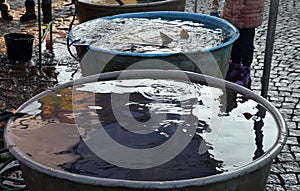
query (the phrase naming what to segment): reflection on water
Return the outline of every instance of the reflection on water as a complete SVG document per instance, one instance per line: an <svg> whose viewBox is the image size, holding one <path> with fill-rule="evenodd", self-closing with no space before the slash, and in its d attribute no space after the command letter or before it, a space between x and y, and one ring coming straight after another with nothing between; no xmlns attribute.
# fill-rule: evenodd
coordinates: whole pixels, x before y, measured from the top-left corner
<svg viewBox="0 0 300 191"><path fill-rule="evenodd" d="M254 113L244 112L243 115L247 120L253 120L253 129L255 136L256 149L254 153L253 160L257 159L258 158L264 154L265 152L263 148L263 143L264 139L263 130L265 123L264 121L266 117L267 111L262 105L257 104L255 108L256 110ZM221 104L221 107L224 112L223 116L224 114L229 116L229 113L234 109L238 107L238 101L242 104L249 100L248 99L244 97L238 96L237 92L227 91L226 94L222 95L223 99L225 98L226 102L225 104Z"/></svg>
<svg viewBox="0 0 300 191"><path fill-rule="evenodd" d="M258 158L264 154L263 145L263 132L262 130L264 126L264 122L263 119L265 118L266 114L266 109L261 106L262 105L257 105L258 112L254 115L254 126L255 138L255 142L257 147L255 152L254 155L253 160L254 160Z"/></svg>
<svg viewBox="0 0 300 191"><path fill-rule="evenodd" d="M15 120L13 125L9 127L9 135L20 150L33 160L53 168L91 176L133 180L175 180L209 176L237 169L260 157L274 145L278 134L274 119L268 111L260 104L239 94L210 87L204 85L168 80L149 80L129 80L100 82L81 85L56 91L39 99L38 104L34 102L23 109L30 114ZM137 149L143 149L154 148L167 142L179 131L191 135L191 140L175 158L158 166L145 169L132 169L121 167L111 164L100 158L92 151L87 142L99 129L103 129L114 141L128 148ZM106 150L115 149L114 145L108 145ZM196 130L193 135L189 129L196 126ZM175 144L173 150L179 147ZM117 156L121 160L123 156Z"/></svg>

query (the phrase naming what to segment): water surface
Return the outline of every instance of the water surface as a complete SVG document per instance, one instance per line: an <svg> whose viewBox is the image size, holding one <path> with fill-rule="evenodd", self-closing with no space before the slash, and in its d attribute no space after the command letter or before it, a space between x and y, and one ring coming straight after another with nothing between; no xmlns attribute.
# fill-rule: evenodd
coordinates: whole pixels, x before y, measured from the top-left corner
<svg viewBox="0 0 300 191"><path fill-rule="evenodd" d="M220 28L216 29L211 29L204 26L204 24L190 21L173 20L173 21L158 19L136 18L116 18L118 19L106 20L97 19L90 22L82 23L72 30L75 39L80 41L80 43L87 44L97 48L124 52L147 53L178 52L188 52L212 48L225 42L226 36Z"/></svg>
<svg viewBox="0 0 300 191"><path fill-rule="evenodd" d="M226 91L204 85L181 81L144 79L142 80L126 80L97 82L85 84L59 90L42 97L30 103L22 110L29 114L17 120L9 127L8 134L18 148L32 160L52 168L79 174L98 177L133 180L174 180L204 177L233 171L247 165L262 156L275 144L278 133L277 125L272 115L264 107L253 100L235 92ZM95 139L103 129L116 143L133 150L152 149L164 144L179 132L183 135L191 137L190 142L175 156L170 160L160 165L142 169L135 169L127 168L110 163L97 155L89 145L89 140ZM182 140L178 140L170 150L165 150L166 155L179 148ZM105 145L105 150L112 151L117 150L117 145ZM146 163L159 156L150 153ZM122 161L121 152L115 152L116 159ZM99 138L98 147L102 148L104 142ZM137 154L134 158L143 158ZM194 133L191 129L195 129Z"/></svg>

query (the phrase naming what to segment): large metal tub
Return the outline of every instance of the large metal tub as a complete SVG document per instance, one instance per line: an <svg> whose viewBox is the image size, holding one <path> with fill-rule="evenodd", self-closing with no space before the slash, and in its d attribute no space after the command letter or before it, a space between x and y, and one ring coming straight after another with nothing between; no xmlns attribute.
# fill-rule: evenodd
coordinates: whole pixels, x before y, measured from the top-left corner
<svg viewBox="0 0 300 191"><path fill-rule="evenodd" d="M132 53L116 51L98 48L88 45L84 45L74 36L73 32L78 26L71 30L69 34L69 38L72 44L76 47L77 55L83 75L86 76L104 72L132 69L176 69L195 72L222 78L226 77L232 46L235 40L238 38L239 34L238 30L230 23L222 19L206 15L183 12L149 12L147 13L136 13L124 14L102 18L100 20L106 19L123 18L143 18L154 19L159 18L171 21L176 20L187 21L191 21L204 24L204 27L212 29L221 28L228 38L228 41L219 45L208 49L189 52L167 53ZM88 27L100 19L97 19L82 24L80 25Z"/></svg>
<svg viewBox="0 0 300 191"><path fill-rule="evenodd" d="M185 9L185 4L186 4L185 0L159 0L161 1L155 0L149 1L148 3L124 4L125 5L111 4L101 4L101 0L98 4L97 1L93 1L79 0L78 3L78 10L77 17L80 23L84 22L101 17L109 16L114 15L125 13L137 12L160 11L184 11ZM135 1L136 3L136 0L132 0Z"/></svg>
<svg viewBox="0 0 300 191"><path fill-rule="evenodd" d="M72 125L74 121L70 120L71 114L66 114L67 118L58 122L56 118L62 110L68 110L68 100L71 96L60 90L65 90L72 87L94 82L121 79L120 76L124 79L167 79L191 82L207 85L221 90L225 92L232 92L243 95L261 105L272 117L276 125L271 125L270 127L274 133L262 133L260 128L255 130L257 148L254 154L256 156L253 161L237 168L237 169L206 177L168 181L141 181L93 177L71 173L44 165L36 161L34 155L30 152L20 149L20 147L26 146L30 140L31 133L21 134L13 132L19 127L14 126L14 121L10 120L5 130L5 139L7 146L12 154L20 161L26 183L29 191L40 191L41 189L45 191L61 191L65 190L80 191L84 190L95 191L109 191L124 190L128 191L139 190L149 190L192 191L196 190L201 191L264 191L267 179L273 159L278 155L286 141L287 129L284 120L276 108L265 99L247 89L232 83L219 79L199 74L179 71L172 71L154 70L148 71L142 70L140 71L128 71L108 73L104 73L100 75L91 76L55 87L38 95L27 102L18 109L18 112L30 112L32 116L37 115L42 107L38 107L42 98L51 94L57 95L57 99L55 99L53 104L57 108L44 116L48 123L56 122L59 127L63 122ZM272 137L274 144L268 145L264 152L261 152L268 138ZM41 154L45 153L43 145L33 145ZM15 140L16 136L25 140L24 145L16 144ZM56 137L57 142L68 143L61 137ZM226 152L230 155L236 152L231 148ZM238 128L243 128L237 120L236 124ZM42 139L43 144L51 138ZM61 107L56 106L62 101ZM36 127L32 126L33 134ZM23 125L26 125L26 115ZM261 122L257 124L261 129ZM67 135L69 137L73 137L73 134ZM49 112L49 108L44 108ZM54 136L49 132L49 136ZM258 118L255 120L264 120ZM231 132L232 135L237 132ZM231 105L230 100L228 105ZM40 126L40 123L35 124ZM240 146L243 145L236 143Z"/></svg>

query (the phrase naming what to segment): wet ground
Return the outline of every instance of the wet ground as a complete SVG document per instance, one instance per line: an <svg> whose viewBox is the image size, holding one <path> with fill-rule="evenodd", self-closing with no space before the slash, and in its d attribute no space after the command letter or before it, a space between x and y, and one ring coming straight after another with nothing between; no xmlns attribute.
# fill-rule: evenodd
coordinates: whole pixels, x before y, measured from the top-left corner
<svg viewBox="0 0 300 191"><path fill-rule="evenodd" d="M24 11L22 4L14 0L10 1L12 12L14 16L14 20L11 22L7 22L1 19L0 22L1 27L0 30L0 97L0 111L15 109L21 105L26 100L40 92L60 82L69 80L68 75L72 75L72 72L75 66L77 69L77 61L71 57L67 50L66 41L66 36L68 32L70 22L73 17L74 10L74 6L64 6L69 2L62 2L54 1L53 8L54 13L53 14L54 21L53 28L53 37L54 43L52 48L49 47L45 41L42 45L42 70L39 70L38 47L38 31L37 22L34 21L20 24L19 19ZM30 62L22 62L9 60L7 57L5 43L3 35L12 32L28 33L35 36L34 44L33 57ZM49 41L49 35L47 35L46 41Z"/></svg>
<svg viewBox="0 0 300 191"><path fill-rule="evenodd" d="M42 70L39 69L38 48L38 26L36 21L21 23L19 21L20 16L25 12L24 3L16 0L9 1L14 18L13 22L7 22L0 18L0 113L7 110L9 111L17 108L27 100L41 92L60 83L72 79L72 75L77 71L78 66L78 62L68 54L66 43L66 36L68 32L70 24L72 20L74 12L74 6L65 6L70 2L64 1L60 1L54 0L53 7L53 37L54 43L52 48L48 46L49 36L48 34L46 40L42 45ZM10 60L7 57L6 47L3 35L10 32L24 33L28 33L35 36L33 54L30 62L18 62ZM18 162L9 157L10 156L5 149L2 141L0 141L0 174L3 175L0 184L0 190L9 190L14 188L22 190L25 184L22 181L22 174L20 170L18 170ZM5 122L0 122L0 130L4 130ZM13 178L13 181L6 179L8 178ZM77 22L75 19L75 25Z"/></svg>
<svg viewBox="0 0 300 191"><path fill-rule="evenodd" d="M297 0L280 2L279 14L273 60L272 62L273 66L271 71L269 95L268 99L280 110L287 122L288 127L290 131L287 144L281 153L274 161L267 184L266 191L296 191L300 190L299 182L300 178L300 130L299 126L300 100L299 84L300 71L299 67L300 57L300 49L299 45L300 39L299 29L300 17L300 4ZM68 53L66 45L66 36L74 11L74 6L64 6L68 2L54 0L53 8L54 12L54 42L53 49L46 48L46 44L43 44L43 65L42 70L38 70L37 49L37 41L35 41L35 47L32 62L28 63L16 63L9 60L7 58L3 35L8 32L23 32L33 34L37 37L37 22L31 22L23 24L18 21L24 10L23 4L16 0L10 0L9 2L14 13L14 19L11 23L0 20L0 111L17 108L28 99L42 91L58 84L74 78L74 75L80 74L77 61ZM260 94L261 86L261 78L263 71L264 52L267 27L268 6L270 1L267 0L265 19L263 25L257 29L256 41L255 58L253 62L252 79L253 82L251 87L255 93ZM202 13L208 13L208 6L209 0L198 0L198 7L197 12ZM187 0L187 11L194 12L194 4L195 0ZM1 127L4 127L5 123L0 123ZM75 20L75 25L78 24Z"/></svg>

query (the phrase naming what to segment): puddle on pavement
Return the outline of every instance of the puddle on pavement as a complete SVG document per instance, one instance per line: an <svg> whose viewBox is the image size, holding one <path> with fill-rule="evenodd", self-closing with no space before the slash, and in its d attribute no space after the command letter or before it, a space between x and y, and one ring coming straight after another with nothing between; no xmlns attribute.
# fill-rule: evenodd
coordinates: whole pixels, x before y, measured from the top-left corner
<svg viewBox="0 0 300 191"><path fill-rule="evenodd" d="M59 84L63 83L67 81L73 80L81 77L81 72L78 61L69 54L66 43L67 42L61 41L60 42L54 43L53 50L57 63L55 67L58 73L57 80ZM76 51L73 49L71 49L72 53L73 53Z"/></svg>
<svg viewBox="0 0 300 191"><path fill-rule="evenodd" d="M52 168L89 176L133 180L176 180L203 177L235 170L248 164L260 157L275 144L278 133L277 125L272 115L260 104L239 94L231 92L224 93L221 89L183 81L140 79L138 80L125 80L96 82L67 87L50 93L28 103L22 111L29 114L16 120L9 128L8 135L17 147L32 160ZM144 169L140 168L128 168L124 166L133 164L126 164L118 165L102 157L103 153L115 155L114 160L123 161L119 147L129 149L129 153L143 150L154 149L171 141L173 137L177 138L164 152L166 156L186 144L179 153L169 160L162 164ZM143 153L148 157L136 164L146 164L159 157L152 152ZM133 156L137 159L145 157L138 154ZM104 142L108 136L113 142ZM189 142L184 142L185 138L189 138Z"/></svg>

